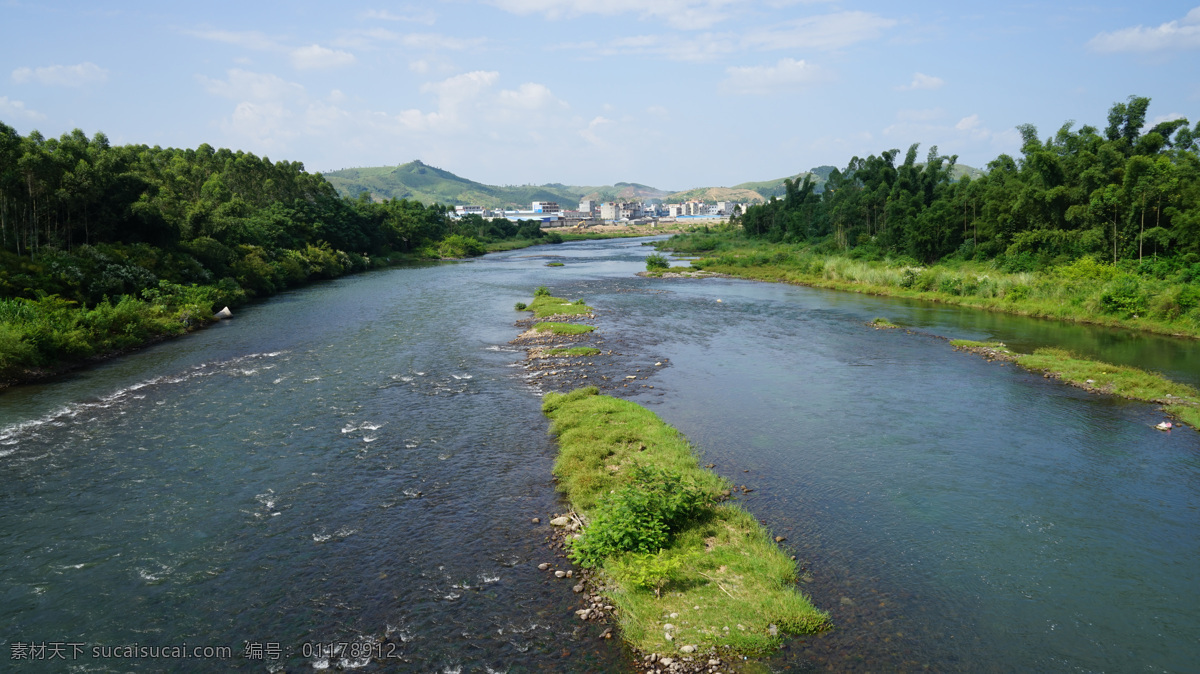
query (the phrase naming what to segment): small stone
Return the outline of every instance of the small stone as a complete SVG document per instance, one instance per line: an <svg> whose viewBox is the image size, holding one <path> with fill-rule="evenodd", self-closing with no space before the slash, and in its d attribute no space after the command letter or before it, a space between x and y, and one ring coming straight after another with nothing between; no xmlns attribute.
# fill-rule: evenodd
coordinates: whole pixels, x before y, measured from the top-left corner
<svg viewBox="0 0 1200 674"><path fill-rule="evenodd" d="M564 573L566 577L571 578L573 577L573 572L572 570L568 570Z"/></svg>
<svg viewBox="0 0 1200 674"><path fill-rule="evenodd" d="M778 543L782 542L786 540L786 538L782 536L776 536L774 540Z"/></svg>
<svg viewBox="0 0 1200 674"><path fill-rule="evenodd" d="M657 362L656 361L655 366L661 366L662 364L661 362Z"/></svg>
<svg viewBox="0 0 1200 674"><path fill-rule="evenodd" d="M676 629L674 625L669 623L665 623L663 627L664 631L670 631Z"/></svg>
<svg viewBox="0 0 1200 674"><path fill-rule="evenodd" d="M664 636L665 640L670 642L674 639L673 635L669 633L665 633Z"/></svg>
<svg viewBox="0 0 1200 674"><path fill-rule="evenodd" d="M854 606L855 602L851 598L847 597L841 597L840 602L842 605L849 606Z"/></svg>
<svg viewBox="0 0 1200 674"><path fill-rule="evenodd" d="M674 658L666 657L662 657L658 662L665 666L669 666L675 662Z"/></svg>
<svg viewBox="0 0 1200 674"><path fill-rule="evenodd" d="M690 654L695 652L698 648L694 645L686 645L679 648L681 652Z"/></svg>
<svg viewBox="0 0 1200 674"><path fill-rule="evenodd" d="M583 592L585 588L584 584L581 583L576 585L572 588L574 593L581 593Z"/></svg>
<svg viewBox="0 0 1200 674"><path fill-rule="evenodd" d="M796 561L797 559L798 558L794 555L790 557L792 561Z"/></svg>
<svg viewBox="0 0 1200 674"><path fill-rule="evenodd" d="M537 568L544 571L549 569L551 565L548 563L540 563Z"/></svg>
<svg viewBox="0 0 1200 674"><path fill-rule="evenodd" d="M679 616L679 614L677 613L671 613L669 617L673 619L680 617Z"/></svg>
<svg viewBox="0 0 1200 674"><path fill-rule="evenodd" d="M564 527L571 523L571 519L565 516L561 516L550 520L550 524L553 526Z"/></svg>
<svg viewBox="0 0 1200 674"><path fill-rule="evenodd" d="M539 524L541 520L537 517L535 517L530 521L534 524Z"/></svg>
<svg viewBox="0 0 1200 674"><path fill-rule="evenodd" d="M770 636L774 637L778 636L778 627L774 624L770 624L768 627L768 632Z"/></svg>
<svg viewBox="0 0 1200 674"><path fill-rule="evenodd" d="M600 634L599 638L606 639L612 639L612 628L607 628Z"/></svg>
<svg viewBox="0 0 1200 674"><path fill-rule="evenodd" d="M711 659L708 661L708 665L711 666L715 667L720 665L721 664L720 660L716 659Z"/></svg>
<svg viewBox="0 0 1200 674"><path fill-rule="evenodd" d="M566 576L566 572L565 572L561 570L555 570L554 575L558 578L562 578Z"/></svg>

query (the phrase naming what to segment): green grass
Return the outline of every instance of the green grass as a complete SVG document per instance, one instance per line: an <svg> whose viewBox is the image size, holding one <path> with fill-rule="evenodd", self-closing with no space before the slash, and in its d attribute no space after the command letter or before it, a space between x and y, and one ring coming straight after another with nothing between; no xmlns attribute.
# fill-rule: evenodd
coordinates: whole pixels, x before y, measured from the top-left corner
<svg viewBox="0 0 1200 674"><path fill-rule="evenodd" d="M1162 404L1166 412L1190 426L1200 430L1200 393L1193 387L1169 380L1161 375L1136 368L1082 358L1064 349L1045 347L1036 349L1033 354L1021 354L1011 351L1003 343L963 340L952 340L950 345L984 355L1011 361L1028 370L1046 374L1090 391L1109 394L1129 399Z"/></svg>
<svg viewBox="0 0 1200 674"><path fill-rule="evenodd" d="M1006 272L997 268L997 262L944 261L932 266L917 266L901 260L867 260L818 252L808 247L751 240L723 233L676 237L661 246L679 253L699 253L708 256L692 263L694 267L749 279L793 283L855 292L927 300L1004 313L1118 327L1177 336L1200 337L1200 306L1195 285L1137 277L1109 264L1085 258L1037 272Z"/></svg>
<svg viewBox="0 0 1200 674"><path fill-rule="evenodd" d="M587 333L595 330L594 326L579 324L556 322L542 322L534 325L531 329L537 332L550 332L557 335L574 335Z"/></svg>
<svg viewBox="0 0 1200 674"><path fill-rule="evenodd" d="M565 266L564 263L560 262L549 262L545 265L548 267L561 267Z"/></svg>
<svg viewBox="0 0 1200 674"><path fill-rule="evenodd" d="M893 329L899 327L893 323L889 320L883 317L878 317L873 320L871 324L875 327L885 329Z"/></svg>
<svg viewBox="0 0 1200 674"><path fill-rule="evenodd" d="M593 308L584 304L544 294L535 296L534 300L527 306L527 310L533 311L536 318L542 318L557 315L581 315L593 313Z"/></svg>
<svg viewBox="0 0 1200 674"><path fill-rule="evenodd" d="M592 347L559 347L545 350L544 353L549 356L568 356L572 357L579 356L586 356L597 355L601 353L600 349Z"/></svg>
<svg viewBox="0 0 1200 674"><path fill-rule="evenodd" d="M675 655L681 645L697 645L701 653L717 647L723 654L763 654L780 646L784 634L812 633L831 627L827 615L815 608L796 588L796 565L780 550L754 517L734 504L708 506L672 537L666 548L653 555L626 553L608 556L601 569L608 582L604 592L619 609L617 613L624 638L642 652ZM572 505L587 520L609 494L631 481L632 467L637 464L681 475L684 482L714 496L727 486L722 478L700 467L695 451L685 438L650 411L629 401L599 395L594 387L563 394L546 394L543 410L552 420L551 432L557 436L560 449L553 470ZM673 642L665 638L667 622L672 625Z"/></svg>

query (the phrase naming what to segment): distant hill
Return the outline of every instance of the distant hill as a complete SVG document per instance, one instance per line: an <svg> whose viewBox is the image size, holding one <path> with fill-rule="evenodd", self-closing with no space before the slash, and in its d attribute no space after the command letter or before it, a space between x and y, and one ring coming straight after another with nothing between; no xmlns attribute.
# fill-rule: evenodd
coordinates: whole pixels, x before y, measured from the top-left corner
<svg viewBox="0 0 1200 674"><path fill-rule="evenodd" d="M343 195L356 197L363 192L368 192L377 200L400 198L414 200L427 204L438 203L449 205L463 204L478 205L491 208L510 207L528 208L532 201L555 201L569 209L579 196L567 186L493 186L465 179L450 172L427 165L418 160L394 167L355 168L323 173L324 177Z"/></svg>
<svg viewBox="0 0 1200 674"><path fill-rule="evenodd" d="M701 187L678 192L671 192L636 183L620 182L607 186L575 186L553 183L537 186L496 186L475 182L417 160L400 166L357 168L329 172L322 175L342 194L353 198L366 191L376 200L399 198L415 200L425 204L439 203L447 205L476 205L488 208L528 208L533 201L553 201L568 209L574 209L582 198L600 201L659 201L673 203L696 199L708 202L729 201L752 203L767 201L785 194L784 179L802 180L811 175L816 185L815 191L820 193L834 166L821 166L786 178L737 184L732 187ZM954 167L954 180L969 175L973 180L984 175L984 171L960 164Z"/></svg>

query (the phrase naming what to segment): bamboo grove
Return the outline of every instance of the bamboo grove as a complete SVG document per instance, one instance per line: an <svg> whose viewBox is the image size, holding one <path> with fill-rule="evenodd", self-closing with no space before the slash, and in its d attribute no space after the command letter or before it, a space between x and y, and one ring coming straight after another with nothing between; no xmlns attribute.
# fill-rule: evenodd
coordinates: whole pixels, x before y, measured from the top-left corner
<svg viewBox="0 0 1200 674"><path fill-rule="evenodd" d="M79 129L55 139L33 132L25 137L0 122L0 381L18 379L31 368L54 368L60 364L135 346L157 336L182 332L211 319L213 310L322 278L329 278L405 259L451 257L483 253L483 242L543 236L538 224L490 223L479 218L450 219L446 207L399 199L376 203L365 194L353 200L340 197L323 176L307 173L301 164L201 145L195 149L174 149L137 145L113 146L101 132L89 138Z"/></svg>
<svg viewBox="0 0 1200 674"><path fill-rule="evenodd" d="M894 149L864 158L854 157L845 169L833 171L819 194L812 179L787 181L785 197L748 208L741 220L746 235L774 241L808 242L825 251L869 258L906 256L915 263L928 264L949 258L998 261L1010 271L1028 271L1084 257L1142 267L1142 271L1162 274L1200 262L1200 121L1193 127L1183 118L1146 126L1147 98L1134 96L1111 107L1105 129L1068 122L1044 142L1033 125L1018 126L1023 141L1020 158L1002 155L989 163L984 177L952 179L956 157L940 155L935 145L918 164L918 145L910 146L898 166L899 150Z"/></svg>

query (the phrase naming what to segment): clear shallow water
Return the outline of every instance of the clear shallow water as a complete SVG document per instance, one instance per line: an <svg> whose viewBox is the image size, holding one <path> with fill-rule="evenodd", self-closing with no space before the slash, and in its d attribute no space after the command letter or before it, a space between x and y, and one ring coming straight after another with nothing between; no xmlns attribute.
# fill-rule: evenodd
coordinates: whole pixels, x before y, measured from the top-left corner
<svg viewBox="0 0 1200 674"><path fill-rule="evenodd" d="M1155 359L1106 331L988 315L983 326L960 310L808 289L730 280L650 281L633 277L648 250L628 241L578 243L516 251L462 264L378 272L311 287L244 310L234 320L53 383L0 392L0 636L6 642L231 646L240 655L245 641L281 644L288 670L306 671L330 658L300 652L328 641L384 642L397 657L365 671L610 671L628 668L620 647L574 621L571 588L534 568L551 557L542 544L546 529L528 523L559 508L549 473L554 450L535 394L527 388L506 342L515 335L513 305L540 283L599 308L601 331L634 336L668 363L638 398L690 436L722 475L756 490L742 499L798 556L806 571L805 591L835 616L836 632L793 642L772 664L783 669L1062 671L1186 671L1199 661L1200 443L1191 430L1158 433L1153 407L1095 396L961 353L929 335L873 330L862 324L879 314L933 335L1000 338L1010 343L1088 345L1109 360ZM266 662L170 662L172 671L264 670ZM79 671L158 670L161 662L76 661ZM545 269L550 254L567 266Z"/></svg>

